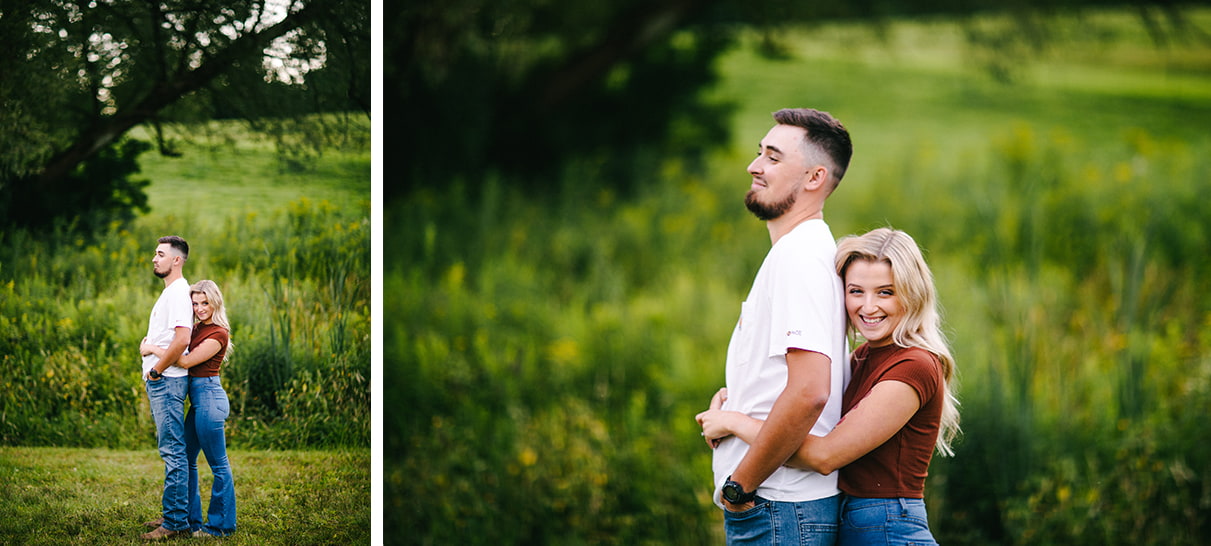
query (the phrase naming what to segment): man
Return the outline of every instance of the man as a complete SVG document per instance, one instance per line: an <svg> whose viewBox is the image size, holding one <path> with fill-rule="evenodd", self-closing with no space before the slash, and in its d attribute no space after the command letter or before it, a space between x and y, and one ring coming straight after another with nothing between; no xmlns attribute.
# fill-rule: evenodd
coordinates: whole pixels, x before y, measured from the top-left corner
<svg viewBox="0 0 1211 546"><path fill-rule="evenodd" d="M824 203L844 175L853 151L847 130L827 113L809 109L785 109L774 113L775 125L760 143L758 156L747 168L753 179L745 201L749 210L767 224L772 246L755 279L730 342L726 364L726 388L715 395L710 407L742 412L766 422L751 446L733 436L706 439L714 449L715 502L724 509L728 544L834 544L836 534L840 499L836 474L824 475L783 466L808 434L826 435L840 419L842 396L848 376L844 299L841 282L834 269L835 240L823 218Z"/></svg>
<svg viewBox="0 0 1211 546"><path fill-rule="evenodd" d="M182 271L189 252L188 242L178 236L167 236L159 239L152 262L154 274L164 280L165 287L154 306L149 319L146 342L166 348L162 359L150 354L143 356L143 370L145 385L156 426L159 451L165 463L165 481L162 500L162 519L147 523L155 529L140 536L146 540L158 540L191 533L187 519L188 497L188 472L184 432L184 402L189 390L189 376L187 370L175 364L188 345L193 321L192 302L190 296L190 286Z"/></svg>

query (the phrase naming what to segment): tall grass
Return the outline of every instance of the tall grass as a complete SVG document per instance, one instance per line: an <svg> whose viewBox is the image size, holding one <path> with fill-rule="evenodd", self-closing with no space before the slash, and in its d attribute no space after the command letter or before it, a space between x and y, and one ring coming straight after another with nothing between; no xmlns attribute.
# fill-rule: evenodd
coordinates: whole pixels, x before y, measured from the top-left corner
<svg viewBox="0 0 1211 546"><path fill-rule="evenodd" d="M914 234L934 269L958 368L964 431L952 459L935 458L926 492L935 533L943 543L1043 544L1200 543L1211 537L1211 471L1205 415L1211 399L1211 304L1198 289L1211 270L1207 249L1211 225L1200 195L1211 177L1211 140L1200 128L1211 122L1211 97L1204 77L1168 96L1151 83L1143 96L1130 84L1115 92L1117 66L1099 68L1077 53L1035 60L1044 67L1079 66L1101 78L1091 83L1024 78L1016 87L939 61L940 52L956 56L953 44L917 51L900 47L890 61L867 50L828 54L828 44L853 43L853 28L792 35L807 42L794 62L762 60L744 50L722 61L729 74L719 93L747 98L738 108L736 150L749 150L771 122L768 111L805 103L831 110L849 125L857 144L854 167L825 213L837 237L889 224ZM692 419L723 380L723 355L737 309L768 246L764 228L742 209L747 153L728 150L698 166L670 161L635 199L617 199L597 170L585 167L565 173L577 192L554 200L521 195L502 181L423 192L387 207L385 296L386 534L405 533L416 543L701 543L719 541L719 511L710 504L710 456ZM1167 71L1166 58L1206 67L1206 51L1157 51L1124 37L1113 47L1130 52L1134 71ZM929 28L946 37L954 28L935 22L911 22L889 29L892 37ZM1128 19L1111 14L1090 18L1127 35Z"/></svg>

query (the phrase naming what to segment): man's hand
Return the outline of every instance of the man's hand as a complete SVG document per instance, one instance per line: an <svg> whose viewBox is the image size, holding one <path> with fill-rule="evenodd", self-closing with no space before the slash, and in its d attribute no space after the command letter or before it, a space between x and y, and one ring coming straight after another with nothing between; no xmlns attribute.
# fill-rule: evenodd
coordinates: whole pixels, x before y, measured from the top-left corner
<svg viewBox="0 0 1211 546"><path fill-rule="evenodd" d="M756 505L755 501L750 502L743 504L733 504L726 499L722 499L725 509L731 512L744 512L753 509Z"/></svg>

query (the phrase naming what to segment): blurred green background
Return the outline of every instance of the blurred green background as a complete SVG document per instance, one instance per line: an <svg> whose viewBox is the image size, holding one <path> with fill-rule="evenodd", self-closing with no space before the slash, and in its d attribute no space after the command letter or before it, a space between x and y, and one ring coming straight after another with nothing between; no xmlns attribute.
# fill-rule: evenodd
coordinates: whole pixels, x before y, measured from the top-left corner
<svg viewBox="0 0 1211 546"><path fill-rule="evenodd" d="M904 15L728 24L730 13L717 11L602 72L600 102L546 102L554 121L517 97L535 91L508 83L535 74L572 37L538 33L541 8L516 35L517 19L497 18L473 39L428 42L443 58L425 54L419 38L387 71L387 97L421 98L487 51L483 89L413 107L455 112L445 127L404 119L403 160L386 160L384 315L386 534L389 543L701 544L722 542L722 517L711 503L710 456L693 418L723 381L725 348L740 305L769 246L766 231L741 205L749 180L745 167L779 107L804 106L830 111L849 128L856 147L851 169L825 210L836 237L889 225L913 234L934 270L958 372L963 429L953 458L934 457L926 490L932 529L943 544L1199 544L1211 539L1211 427L1211 301L1200 288L1211 275L1205 193L1211 186L1211 9L1201 8L1028 9L941 15ZM678 88L678 71L657 72L650 89L635 83L648 65L691 66L705 59L706 84L691 91ZM435 10L403 10L404 20L429 20ZM684 100L666 109L661 83ZM634 120L645 116L669 121L656 130ZM527 155L523 164L499 160L501 151Z"/></svg>

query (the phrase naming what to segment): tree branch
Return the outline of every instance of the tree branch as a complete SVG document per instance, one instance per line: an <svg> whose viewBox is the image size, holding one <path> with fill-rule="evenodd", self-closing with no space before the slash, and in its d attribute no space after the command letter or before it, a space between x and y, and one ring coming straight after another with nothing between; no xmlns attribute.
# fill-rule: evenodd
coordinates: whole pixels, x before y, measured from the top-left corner
<svg viewBox="0 0 1211 546"><path fill-rule="evenodd" d="M616 64L677 29L680 22L702 0L674 0L656 4L646 4L619 17L605 33L606 39L590 49L571 56L564 64L545 79L549 82L542 90L540 104L549 107L554 107L576 93L580 89L602 77Z"/></svg>
<svg viewBox="0 0 1211 546"><path fill-rule="evenodd" d="M259 32L247 34L231 42L226 48L212 56L196 69L180 73L170 80L156 83L142 100L111 117L100 121L81 133L72 145L50 160L40 174L37 183L45 190L52 189L77 166L136 126L153 118L162 110L188 94L200 89L239 60L258 55L273 40L322 16L333 0L316 0L288 16L278 23Z"/></svg>

